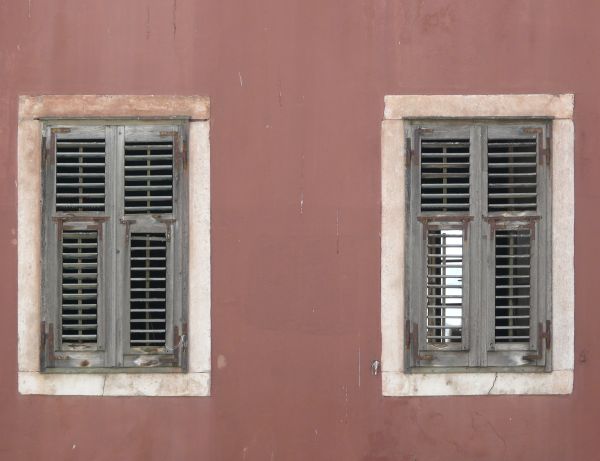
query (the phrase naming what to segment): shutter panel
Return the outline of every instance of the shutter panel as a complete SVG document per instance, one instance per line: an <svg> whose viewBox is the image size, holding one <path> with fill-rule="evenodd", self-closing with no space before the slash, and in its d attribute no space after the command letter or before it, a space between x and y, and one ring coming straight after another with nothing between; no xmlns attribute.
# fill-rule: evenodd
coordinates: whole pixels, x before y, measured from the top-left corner
<svg viewBox="0 0 600 461"><path fill-rule="evenodd" d="M495 315L494 338L496 343L529 343L530 337L531 278L531 229L522 229L497 230L495 234Z"/></svg>
<svg viewBox="0 0 600 461"><path fill-rule="evenodd" d="M125 214L152 213L168 214L173 212L173 136L157 136L155 132L144 139L143 134L146 130L141 133L133 133L125 143L125 198ZM168 128L164 132L169 133Z"/></svg>
<svg viewBox="0 0 600 461"><path fill-rule="evenodd" d="M122 290L123 320L123 367L176 367L185 368L186 322L184 305L185 299L185 287L184 254L187 194L184 171L184 130L182 125L153 125L147 126L126 126L124 132L124 159L123 240L126 245L123 262L126 282Z"/></svg>
<svg viewBox="0 0 600 461"><path fill-rule="evenodd" d="M61 286L62 290L61 339L62 343L83 344L96 344L98 336L97 314L98 310L98 230L68 230L64 229L62 233L62 281Z"/></svg>
<svg viewBox="0 0 600 461"><path fill-rule="evenodd" d="M85 368L106 366L106 317L105 288L103 273L105 261L106 183L107 132L104 127L84 126L50 127L45 130L44 161L43 231L44 235L43 252L44 265L43 276L43 302L44 338L43 367Z"/></svg>
<svg viewBox="0 0 600 461"><path fill-rule="evenodd" d="M132 233L130 238L131 242L130 249L130 345L138 347L164 347L166 343L167 297L167 243L165 234L137 233Z"/></svg>
<svg viewBox="0 0 600 461"><path fill-rule="evenodd" d="M535 211L537 207L537 170L536 137L521 139L488 139L488 212L502 212Z"/></svg>
<svg viewBox="0 0 600 461"><path fill-rule="evenodd" d="M408 301L408 316L406 332L408 347L407 364L418 367L463 367L469 364L468 335L464 334L469 313L468 262L469 248L467 244L468 229L471 219L471 130L467 127L416 126L409 128L410 146L415 146L410 163L410 231L407 255L411 269L407 271Z"/></svg>
<svg viewBox="0 0 600 461"><path fill-rule="evenodd" d="M445 230L429 230L427 244L427 330L426 340L428 344L437 345L447 345L453 343L460 343L462 339L463 287L463 230Z"/></svg>
<svg viewBox="0 0 600 461"><path fill-rule="evenodd" d="M547 279L550 247L548 174L547 163L544 157L543 146L547 141L547 126L543 124L531 125L490 126L487 131L486 151L487 171L487 231L490 236L488 279L490 281L487 308L488 341L487 366L506 367L522 367L529 370L532 366L548 365L544 345L539 343L546 329L548 293Z"/></svg>
<svg viewBox="0 0 600 461"><path fill-rule="evenodd" d="M105 211L105 145L104 134L103 130L98 132L99 138L90 137L82 139L56 139L56 212L62 212Z"/></svg>
<svg viewBox="0 0 600 461"><path fill-rule="evenodd" d="M421 211L433 211L437 212L460 211L469 212L470 194L469 188L470 178L470 163L469 140L468 136L464 138L436 139L425 138L421 140Z"/></svg>

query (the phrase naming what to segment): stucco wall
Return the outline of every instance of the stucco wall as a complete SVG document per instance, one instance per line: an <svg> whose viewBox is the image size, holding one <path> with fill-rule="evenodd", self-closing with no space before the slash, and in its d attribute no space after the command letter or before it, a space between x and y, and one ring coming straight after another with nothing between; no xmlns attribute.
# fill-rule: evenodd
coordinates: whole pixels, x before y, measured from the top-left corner
<svg viewBox="0 0 600 461"><path fill-rule="evenodd" d="M596 456L600 377L597 286L600 220L597 215L600 130L600 60L600 5L594 1L534 0L251 0L128 0L112 1L72 0L0 1L0 255L0 459L15 460L316 460L553 460L592 459ZM575 112L575 372L572 396L382 398L380 377L371 377L368 364L381 355L379 282L380 218L380 131L385 94L475 94L480 93L575 93ZM202 94L211 98L212 297L212 396L207 398L79 397L24 396L17 393L17 279L16 134L19 94Z"/></svg>

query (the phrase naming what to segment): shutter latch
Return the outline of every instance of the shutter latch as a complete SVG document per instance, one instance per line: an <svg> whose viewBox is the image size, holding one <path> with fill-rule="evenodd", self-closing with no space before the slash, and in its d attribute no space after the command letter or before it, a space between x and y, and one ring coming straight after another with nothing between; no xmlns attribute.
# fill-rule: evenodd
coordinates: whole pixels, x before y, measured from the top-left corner
<svg viewBox="0 0 600 461"><path fill-rule="evenodd" d="M545 346L546 350L550 350L552 342L552 325L550 320L546 320L546 330L543 329L543 323L541 322L538 323L537 350L537 354L530 354L523 356L523 359L527 361L535 361L539 360L543 358L543 347Z"/></svg>

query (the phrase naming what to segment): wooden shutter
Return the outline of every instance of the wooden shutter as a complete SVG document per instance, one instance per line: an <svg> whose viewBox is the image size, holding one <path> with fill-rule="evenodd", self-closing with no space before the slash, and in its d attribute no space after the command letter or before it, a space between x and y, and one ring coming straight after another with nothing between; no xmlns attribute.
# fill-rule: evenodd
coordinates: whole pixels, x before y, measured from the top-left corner
<svg viewBox="0 0 600 461"><path fill-rule="evenodd" d="M107 129L99 126L81 127L54 127L46 129L44 134L43 255L43 284L42 367L101 367L106 365L106 310L104 268L107 259L106 244L106 223L108 218L106 213L107 187Z"/></svg>
<svg viewBox="0 0 600 461"><path fill-rule="evenodd" d="M407 346L407 362L412 366L435 367L468 366L469 362L469 337L467 329L469 322L469 257L471 250L468 244L471 215L471 134L468 127L431 127L418 125L410 128L408 134L410 141L410 172L409 265L408 295L409 315L406 326Z"/></svg>
<svg viewBox="0 0 600 461"><path fill-rule="evenodd" d="M187 193L185 148L185 131L181 125L154 125L150 126L126 126L123 135L124 168L123 183L124 190L123 199L119 206L122 211L121 241L124 245L122 264L125 282L121 292L123 336L123 367L185 367L187 321L183 305L186 300L186 266L184 246L187 240Z"/></svg>
<svg viewBox="0 0 600 461"><path fill-rule="evenodd" d="M166 124L155 122L109 123L103 126L92 126L81 120L69 126L48 121L44 138L43 255L43 310L41 368L186 368L187 300L187 169L186 161L187 124L184 120Z"/></svg>
<svg viewBox="0 0 600 461"><path fill-rule="evenodd" d="M406 121L409 209L406 259L407 313L405 328L407 367L423 370L445 368L449 370L479 369L541 371L550 369L551 324L550 313L550 230L549 152L550 140L549 125L545 122L503 122L482 120L469 123L449 121Z"/></svg>
<svg viewBox="0 0 600 461"><path fill-rule="evenodd" d="M489 261L487 276L489 291L486 314L487 322L487 366L512 367L550 366L548 351L551 328L549 302L550 249L551 245L548 165L549 159L549 128L547 124L525 124L488 126L484 154L487 165L487 226Z"/></svg>

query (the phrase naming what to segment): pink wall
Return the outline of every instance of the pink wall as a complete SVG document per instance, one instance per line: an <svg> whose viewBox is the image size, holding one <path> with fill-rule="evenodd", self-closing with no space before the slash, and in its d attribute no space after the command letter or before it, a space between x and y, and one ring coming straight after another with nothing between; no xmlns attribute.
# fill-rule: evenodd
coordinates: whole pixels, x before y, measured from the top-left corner
<svg viewBox="0 0 600 461"><path fill-rule="evenodd" d="M4 460L343 460L594 460L597 454L600 376L599 306L597 299L600 219L598 215L600 122L600 3L592 1L536 0L250 0L112 0L0 0L0 252L4 259L0 272L0 457ZM380 356L379 291L380 174L379 132L385 94L540 93L576 93L576 366L574 395L559 397L382 398L380 378L369 375L369 361ZM211 96L212 106L213 396L209 398L106 398L19 396L16 376L16 149L17 95L18 94L199 94ZM219 355L227 365L216 367Z"/></svg>

